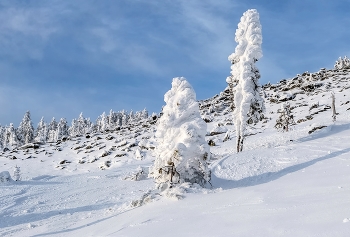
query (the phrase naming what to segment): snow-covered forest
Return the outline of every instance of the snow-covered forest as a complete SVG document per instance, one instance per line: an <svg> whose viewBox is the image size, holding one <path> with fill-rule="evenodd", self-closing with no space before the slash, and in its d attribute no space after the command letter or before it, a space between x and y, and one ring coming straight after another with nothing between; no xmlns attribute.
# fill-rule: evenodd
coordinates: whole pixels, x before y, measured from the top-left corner
<svg viewBox="0 0 350 237"><path fill-rule="evenodd" d="M31 120L30 111L26 112L18 128L15 128L12 122L9 126L0 127L0 148L7 150L23 146L34 146L46 143L54 143L58 141L65 140L71 137L78 137L97 132L105 132L117 130L132 124L136 124L144 120L151 122L157 118L157 114L153 114L149 117L148 112L145 108L144 110L135 112L131 111L130 112L124 111L116 112L111 109L107 116L105 112L97 118L95 122L90 121L90 117L85 119L82 112L77 119L73 119L70 126L64 117L58 121L54 118L48 123L45 122L44 118L41 119L36 128L35 129Z"/></svg>
<svg viewBox="0 0 350 237"><path fill-rule="evenodd" d="M261 84L258 62L262 57L263 32L258 11L252 8L243 14L235 35L236 47L233 53L227 52L231 68L226 79L227 85L221 92L205 100L197 100L195 91L191 85L191 78L175 77L164 97L164 106L156 113L149 114L147 110L137 111L104 112L94 121L84 117L82 113L70 123L64 118L57 119L53 118L48 122L43 118L35 125L28 110L17 128L13 123L0 127L0 236L252 236L348 236L350 232L350 146L347 142L350 134L350 59L340 57L331 69L322 68L316 72L303 72L290 79L282 79L277 83Z"/></svg>

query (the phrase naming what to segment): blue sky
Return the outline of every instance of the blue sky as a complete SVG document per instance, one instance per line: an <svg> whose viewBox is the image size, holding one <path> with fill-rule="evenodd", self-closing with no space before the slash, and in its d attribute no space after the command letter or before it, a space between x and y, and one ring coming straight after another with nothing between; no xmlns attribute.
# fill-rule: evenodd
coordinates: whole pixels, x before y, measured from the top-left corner
<svg viewBox="0 0 350 237"><path fill-rule="evenodd" d="M64 117L70 121L82 112L93 121L101 114L110 110L141 110L146 107L150 112L159 112L164 103L163 94L170 89L172 77L185 76L197 92L197 99L206 99L222 91L226 85L225 80L231 70L227 58L235 49L234 34L241 16L247 9L256 8L260 14L263 36L263 58L257 63L262 75L261 83L276 82L284 78L289 78L305 71L318 71L321 67L332 68L336 59L340 56L350 56L350 15L350 0L320 1L309 0L273 1L249 0L245 1L227 0L103 0L99 1L87 0L0 0L0 124L5 125L13 122L17 127L27 109L31 111L32 119L35 126L43 115L48 123L53 116L57 119Z"/></svg>

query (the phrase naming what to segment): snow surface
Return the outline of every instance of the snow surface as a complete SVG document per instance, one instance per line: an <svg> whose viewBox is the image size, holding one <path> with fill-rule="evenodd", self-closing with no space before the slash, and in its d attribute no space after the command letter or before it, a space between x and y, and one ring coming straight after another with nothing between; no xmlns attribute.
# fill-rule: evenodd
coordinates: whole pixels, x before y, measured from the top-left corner
<svg viewBox="0 0 350 237"><path fill-rule="evenodd" d="M155 190L155 182L144 174L154 161L153 152L155 127L146 123L106 134L95 134L90 138L80 137L58 144L49 143L35 150L30 149L2 152L0 158L0 171L9 171L12 176L16 165L21 168L21 180L0 184L0 236L190 236L350 236L350 92L350 70L338 72L328 72L327 79L322 79L323 86L311 92L300 93L300 86L287 91L295 97L289 100L297 125L291 127L291 132L279 132L274 128L281 102L277 98L287 86L291 88L292 80L264 88L267 119L254 128L250 128L243 152L235 153L235 135L231 115L218 96L200 103L203 108L206 103L214 103L207 107L213 121L208 123L206 140L215 140L216 146L211 146L212 158L210 165L213 187L183 186L173 190L183 199L176 201ZM337 111L337 121L333 124L331 110L327 109L331 102L330 89L335 92ZM230 131L230 140L223 142L226 133L210 135L211 131L221 123ZM328 83L332 84L331 88L327 87ZM202 108L203 114L208 113Z"/></svg>

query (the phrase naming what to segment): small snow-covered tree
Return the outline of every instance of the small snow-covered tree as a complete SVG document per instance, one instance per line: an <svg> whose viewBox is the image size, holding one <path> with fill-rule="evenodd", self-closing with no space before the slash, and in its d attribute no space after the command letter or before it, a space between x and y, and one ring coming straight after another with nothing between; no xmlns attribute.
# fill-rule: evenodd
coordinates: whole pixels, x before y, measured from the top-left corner
<svg viewBox="0 0 350 237"><path fill-rule="evenodd" d="M237 45L235 49L235 52L228 57L232 64L231 69L231 75L226 80L228 83L234 96L233 100L234 106L232 106L234 109L233 115L235 123L237 138L237 152L241 152L243 149L243 145L247 124L251 124L256 123L263 118L263 113L265 109L264 105L264 101L260 94L260 86L258 80L260 78L260 74L255 64L262 56L262 51L261 47L262 41L261 25L259 19L259 15L256 9L250 9L244 13L236 31L235 38Z"/></svg>
<svg viewBox="0 0 350 237"><path fill-rule="evenodd" d="M280 130L288 132L290 127L290 126L295 125L295 123L291 110L289 102L282 104L280 109L276 112L280 114L277 120L276 121L275 128Z"/></svg>
<svg viewBox="0 0 350 237"><path fill-rule="evenodd" d="M37 142L44 143L47 141L47 125L44 120L44 118L43 116L37 126L37 129L35 131L35 136L34 140Z"/></svg>
<svg viewBox="0 0 350 237"><path fill-rule="evenodd" d="M332 114L332 119L334 123L336 120L336 115L335 100L335 95L333 91L331 93L332 104L331 102Z"/></svg>
<svg viewBox="0 0 350 237"><path fill-rule="evenodd" d="M185 182L196 183L203 185L210 180L210 171L207 165L210 155L209 146L205 140L206 128L206 124L200 116L199 105L196 99L196 95L190 84L183 77L173 78L172 87L164 96L164 100L166 104L163 109L163 115L159 120L155 136L158 144L155 150L156 159L154 164L150 169L150 176L153 177L160 188L171 187L172 184Z"/></svg>
<svg viewBox="0 0 350 237"><path fill-rule="evenodd" d="M17 164L14 169L14 171L13 176L15 181L20 181L21 179L21 171L19 166L18 168Z"/></svg>
<svg viewBox="0 0 350 237"><path fill-rule="evenodd" d="M24 116L17 130L17 133L18 139L21 144L27 144L33 142L34 138L34 130L31 119L30 115L30 111L27 111Z"/></svg>

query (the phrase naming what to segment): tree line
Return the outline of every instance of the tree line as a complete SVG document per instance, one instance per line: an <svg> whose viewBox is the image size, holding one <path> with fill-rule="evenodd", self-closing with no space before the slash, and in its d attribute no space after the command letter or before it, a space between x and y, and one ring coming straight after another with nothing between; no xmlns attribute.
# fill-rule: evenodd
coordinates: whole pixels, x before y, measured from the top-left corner
<svg viewBox="0 0 350 237"><path fill-rule="evenodd" d="M97 118L95 123L91 122L89 117L85 119L82 112L77 119L73 119L70 126L65 118L61 118L58 122L54 117L49 123L46 123L43 117L42 117L35 130L31 118L30 111L26 112L22 120L17 128L15 128L12 122L9 126L0 126L0 147L4 149L12 149L30 143L37 143L56 142L63 139L67 139L70 135L72 137L82 136L89 133L112 131L124 126L135 123L143 119L148 119L148 112L145 108L144 110L135 112L128 112L124 110L117 112L110 110L109 114L104 113Z"/></svg>

